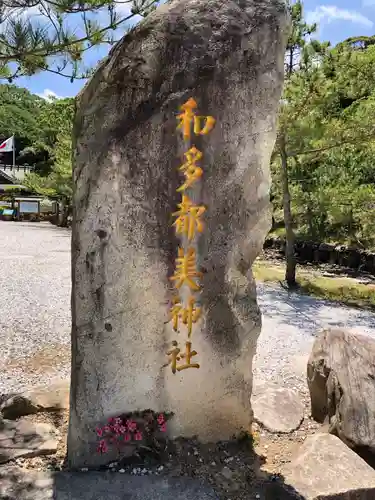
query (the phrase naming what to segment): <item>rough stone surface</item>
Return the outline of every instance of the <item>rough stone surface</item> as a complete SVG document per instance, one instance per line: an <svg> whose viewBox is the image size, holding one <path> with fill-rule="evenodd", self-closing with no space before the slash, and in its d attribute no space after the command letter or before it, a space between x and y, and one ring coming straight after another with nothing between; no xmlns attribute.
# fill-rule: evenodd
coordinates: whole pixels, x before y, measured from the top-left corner
<svg viewBox="0 0 375 500"><path fill-rule="evenodd" d="M315 341L308 361L307 376L311 401L312 417L321 422L325 420L329 423L329 431L339 436L348 446L375 453L375 350L375 340L365 336L353 334L349 331L334 329L326 329L321 332Z"/></svg>
<svg viewBox="0 0 375 500"><path fill-rule="evenodd" d="M375 498L375 471L361 458L336 437L328 434L319 433L306 439L297 456L291 463L284 466L281 470L285 482L290 485L306 500L371 500Z"/></svg>
<svg viewBox="0 0 375 500"><path fill-rule="evenodd" d="M96 465L103 459L94 452L95 426L105 418L126 411L149 408L175 412L169 428L170 435L197 436L203 440L226 439L249 425L252 417L250 403L253 357L261 323L251 265L261 249L270 224L269 185L269 162L275 139L275 120L282 86L284 52L288 23L284 2L277 0L178 0L162 6L116 45L78 98L75 125L74 207L73 225L72 360L73 365L68 453L70 466ZM206 206L205 229L197 245L198 267L202 272L202 316L193 333L193 348L199 353L193 360L200 363L200 369L188 370L172 375L170 368L162 368L172 340L184 341L186 332L175 334L168 316L175 292L169 279L173 275L179 242L175 235L172 215L182 197L176 190L183 182L178 170L187 149L177 128L176 112L191 97L197 100L201 116L213 115L218 123L209 135L195 138L195 146L203 152L202 166L205 174L190 196Z"/></svg>
<svg viewBox="0 0 375 500"><path fill-rule="evenodd" d="M40 387L30 392L26 392L21 394L16 394L3 397L3 401L0 405L0 411L4 419L15 419L22 416L37 413L41 411L54 411L69 408L69 381L64 381L59 383L53 384L47 387Z"/></svg>
<svg viewBox="0 0 375 500"><path fill-rule="evenodd" d="M58 431L52 425L44 423L33 423L21 419L20 421L2 420L0 423L0 464L19 457L29 457L52 454L56 452L57 448L57 441L56 439Z"/></svg>
<svg viewBox="0 0 375 500"><path fill-rule="evenodd" d="M148 500L217 500L218 498L211 488L197 480L193 480L189 478L160 478L147 476L137 477L113 473L56 473L40 472L12 467L0 468L0 498L8 500Z"/></svg>
<svg viewBox="0 0 375 500"><path fill-rule="evenodd" d="M268 430L275 433L289 433L297 429L303 420L304 416L304 406L298 393L292 389L277 387L263 385L255 388L252 397L252 407L254 414L254 419Z"/></svg>

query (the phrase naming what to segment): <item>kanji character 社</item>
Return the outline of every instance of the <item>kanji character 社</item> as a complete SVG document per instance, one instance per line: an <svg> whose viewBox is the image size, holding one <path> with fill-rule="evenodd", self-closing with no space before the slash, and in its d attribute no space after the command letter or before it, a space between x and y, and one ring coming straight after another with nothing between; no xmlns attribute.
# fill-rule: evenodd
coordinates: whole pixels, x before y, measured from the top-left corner
<svg viewBox="0 0 375 500"><path fill-rule="evenodd" d="M170 359L169 358L169 362L162 366L165 367L169 365L171 365L172 373L174 374L176 373L177 365L177 361L181 360L180 359L180 355L179 357L180 350L176 341L172 341L172 349L166 352Z"/></svg>
<svg viewBox="0 0 375 500"><path fill-rule="evenodd" d="M185 369L192 368L200 368L200 365L197 363L191 363L191 358L197 355L198 354L195 350L191 350L192 344L191 342L186 342L186 350L184 354L179 354L179 358L182 359L184 358L186 361L186 363L177 367L177 371L181 371Z"/></svg>
<svg viewBox="0 0 375 500"><path fill-rule="evenodd" d="M191 346L192 346L191 342L186 342L186 352L181 354L181 351L176 341L172 341L172 349L166 352L170 359L163 367L171 365L172 372L174 375L177 371L181 371L188 368L200 368L200 365L197 363L191 363L191 358L199 354L195 350L191 351ZM182 359L186 359L186 363L179 366L176 363Z"/></svg>
<svg viewBox="0 0 375 500"><path fill-rule="evenodd" d="M196 270L196 264L195 260L196 256L194 248L189 248L186 254L184 254L184 250L182 248L178 248L178 256L176 260L176 269L174 275L169 279L175 282L175 285L178 290L183 284L188 285L192 290L197 291L200 289L199 285L192 278L202 277L202 273Z"/></svg>
<svg viewBox="0 0 375 500"><path fill-rule="evenodd" d="M213 129L216 120L211 116L196 116L195 111L197 107L196 101L191 97L187 102L180 107L181 112L177 117L180 123L178 124L177 129L182 129L184 139L187 140L191 137L191 125L194 124L194 135L206 135ZM203 128L201 125L202 120L206 120Z"/></svg>
<svg viewBox="0 0 375 500"><path fill-rule="evenodd" d="M179 169L179 170L183 171L186 179L185 183L177 189L178 192L185 191L189 187L203 175L203 170L195 163L203 157L203 154L197 148L193 147L183 154L187 160Z"/></svg>
<svg viewBox="0 0 375 500"><path fill-rule="evenodd" d="M195 236L195 231L202 232L203 230L203 224L200 218L205 211L205 207L193 205L190 199L185 195L183 195L182 202L177 206L180 210L171 214L174 216L179 216L173 224L176 228L176 234L185 234L190 242Z"/></svg>

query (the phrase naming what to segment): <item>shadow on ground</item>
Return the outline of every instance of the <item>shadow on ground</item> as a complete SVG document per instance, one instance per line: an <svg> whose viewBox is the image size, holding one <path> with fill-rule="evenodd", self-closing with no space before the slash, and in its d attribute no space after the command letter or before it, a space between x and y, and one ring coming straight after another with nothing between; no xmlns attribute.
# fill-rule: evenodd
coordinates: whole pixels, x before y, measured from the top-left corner
<svg viewBox="0 0 375 500"><path fill-rule="evenodd" d="M0 500L7 500L212 500L243 500L247 499L274 500L304 500L294 489L284 483L282 477L270 475L260 469L263 460L254 451L248 440L245 444L231 443L212 446L219 451L221 445L223 453L206 456L203 449L199 448L199 459L193 453L177 462L178 456L173 457L171 467L164 463L164 472L159 475L151 474L142 476L132 475L127 471L122 473L105 470L100 471L76 472L63 471L59 472L30 470L9 466L0 466ZM221 459L229 448L232 454L236 448L237 454L230 463ZM201 456L205 458L203 463L198 462ZM214 462L217 467L213 467Z"/></svg>
<svg viewBox="0 0 375 500"><path fill-rule="evenodd" d="M277 310L277 315L279 322L291 325L303 330L311 336L315 336L322 327L331 327L357 329L363 328L370 330L375 329L375 314L369 311L364 311L352 308L328 301L300 294L297 292L288 292L281 287L258 284L258 302L264 316L272 318Z"/></svg>

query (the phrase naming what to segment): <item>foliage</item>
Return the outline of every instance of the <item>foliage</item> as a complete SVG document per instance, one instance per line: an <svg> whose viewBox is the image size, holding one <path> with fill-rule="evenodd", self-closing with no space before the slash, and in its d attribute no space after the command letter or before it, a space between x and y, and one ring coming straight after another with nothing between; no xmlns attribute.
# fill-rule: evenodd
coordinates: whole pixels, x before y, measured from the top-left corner
<svg viewBox="0 0 375 500"><path fill-rule="evenodd" d="M41 70L53 72L71 78L86 78L90 73L90 68L86 68L83 63L83 56L90 49L103 44L112 45L123 35L130 21L136 16L145 16L157 6L159 0L86 0L82 1L68 0L6 0L0 3L0 79L5 78L11 82L14 78L24 75L32 75Z"/></svg>
<svg viewBox="0 0 375 500"><path fill-rule="evenodd" d="M275 228L280 227L280 219L284 219L285 227L289 227L285 214L285 180L286 176L291 213L289 231L296 231L298 238L343 243L362 248L374 248L375 236L372 230L375 220L375 162L375 127L373 119L375 108L375 39L371 37L356 37L343 42L332 48L327 44L303 41L298 62L287 75L279 120L278 139L272 161ZM282 163L280 138L284 138L285 150L284 170Z"/></svg>
<svg viewBox="0 0 375 500"><path fill-rule="evenodd" d="M26 176L24 184L39 194L64 200L66 204L70 204L72 196L72 144L71 140L73 116L74 112L74 102L73 98L55 101L47 106L41 118L41 123L43 124L45 137L45 146L48 151L53 164L50 172L47 176L43 176L38 173L32 173Z"/></svg>

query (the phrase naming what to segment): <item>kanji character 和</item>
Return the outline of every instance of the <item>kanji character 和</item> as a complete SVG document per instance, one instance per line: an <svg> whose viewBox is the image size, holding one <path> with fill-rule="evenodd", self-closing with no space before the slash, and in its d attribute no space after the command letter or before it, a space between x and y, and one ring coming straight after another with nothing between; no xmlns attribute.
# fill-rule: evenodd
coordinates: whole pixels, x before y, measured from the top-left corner
<svg viewBox="0 0 375 500"><path fill-rule="evenodd" d="M178 290L183 284L188 285L192 290L197 291L200 289L199 285L192 278L202 277L202 273L196 270L195 256L195 250L190 247L185 255L183 248L178 248L178 257L176 260L176 268L174 276L170 278L171 281L175 281L175 285Z"/></svg>
<svg viewBox="0 0 375 500"><path fill-rule="evenodd" d="M195 234L195 230L202 232L203 228L203 224L200 219L200 218L205 211L205 207L193 205L190 199L184 194L182 198L182 203L178 204L179 211L173 213L172 216L178 216L177 220L173 224L176 228L177 234L185 234L190 242L194 238Z"/></svg>
<svg viewBox="0 0 375 500"><path fill-rule="evenodd" d="M194 111L197 107L196 101L191 97L187 102L180 107L182 113L176 116L180 123L178 124L177 129L182 129L184 139L187 140L191 137L191 128L192 122L194 125L194 135L207 135L213 128L215 124L215 119L211 116L196 116ZM202 129L201 125L201 120L206 120L206 121Z"/></svg>

